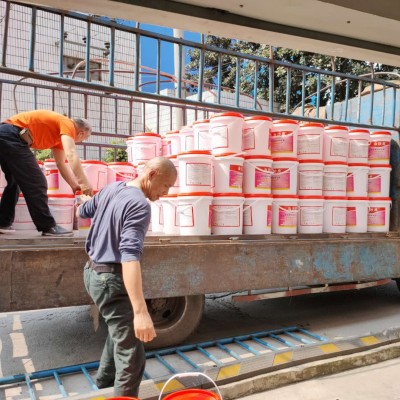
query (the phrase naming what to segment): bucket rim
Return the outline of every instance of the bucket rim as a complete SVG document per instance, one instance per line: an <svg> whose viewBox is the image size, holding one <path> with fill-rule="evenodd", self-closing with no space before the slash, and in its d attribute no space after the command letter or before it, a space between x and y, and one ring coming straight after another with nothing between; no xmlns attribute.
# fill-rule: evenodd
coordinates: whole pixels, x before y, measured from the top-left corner
<svg viewBox="0 0 400 400"><path fill-rule="evenodd" d="M393 200L389 197L369 197L369 199L368 197L369 201L391 201Z"/></svg>
<svg viewBox="0 0 400 400"><path fill-rule="evenodd" d="M310 195L309 196L305 195L303 196L299 196L299 200L324 200L324 196Z"/></svg>
<svg viewBox="0 0 400 400"><path fill-rule="evenodd" d="M268 160L272 160L272 156L264 155L244 155L244 159L248 160L249 159L257 159Z"/></svg>
<svg viewBox="0 0 400 400"><path fill-rule="evenodd" d="M352 133L366 133L370 134L370 131L368 129L364 129L360 128L359 129L355 129L349 130L349 134Z"/></svg>
<svg viewBox="0 0 400 400"><path fill-rule="evenodd" d="M213 193L213 197L244 197L244 194L242 193Z"/></svg>
<svg viewBox="0 0 400 400"><path fill-rule="evenodd" d="M111 163L107 163L107 165L122 165L135 167L134 166L132 163L128 162L109 162Z"/></svg>
<svg viewBox="0 0 400 400"><path fill-rule="evenodd" d="M369 167L372 168L387 168L392 169L392 166L389 164L369 164Z"/></svg>
<svg viewBox="0 0 400 400"><path fill-rule="evenodd" d="M367 163L348 163L348 167L362 166L363 167L369 167L369 164Z"/></svg>
<svg viewBox="0 0 400 400"><path fill-rule="evenodd" d="M192 125L203 123L208 123L211 121L208 119L203 119L205 120L200 120L194 121Z"/></svg>
<svg viewBox="0 0 400 400"><path fill-rule="evenodd" d="M330 200L346 200L347 202L348 198L347 196L324 196L324 199L329 201Z"/></svg>
<svg viewBox="0 0 400 400"><path fill-rule="evenodd" d="M201 155L207 155L211 156L211 151L207 150L191 150L191 151L179 153L177 155L178 157L181 156Z"/></svg>
<svg viewBox="0 0 400 400"><path fill-rule="evenodd" d="M245 121L259 120L272 121L272 118L266 116L260 115L253 115L255 116L251 116L245 117Z"/></svg>
<svg viewBox="0 0 400 400"><path fill-rule="evenodd" d="M48 194L48 198L73 198L73 199L75 198L75 194L63 194L57 193L59 194Z"/></svg>
<svg viewBox="0 0 400 400"><path fill-rule="evenodd" d="M323 129L330 131L328 130L343 130L348 132L348 127L340 125L329 125L331 126L327 126ZM328 133L330 133L329 131Z"/></svg>
<svg viewBox="0 0 400 400"><path fill-rule="evenodd" d="M188 196L197 197L204 196L213 197L213 193L211 192L189 192L187 193L179 193L178 192L177 197L183 197ZM164 195L163 197L165 197Z"/></svg>
<svg viewBox="0 0 400 400"><path fill-rule="evenodd" d="M305 127L320 127L324 128L325 125L323 123L313 122L303 122L302 124L301 122L299 126L300 128Z"/></svg>
<svg viewBox="0 0 400 400"><path fill-rule="evenodd" d="M254 194L244 194L244 197L247 198L259 198L272 199L273 197L273 195L271 194L267 194L258 193Z"/></svg>
<svg viewBox="0 0 400 400"><path fill-rule="evenodd" d="M103 161L93 160L81 160L81 163L84 164L89 164L102 165L106 165L107 167L107 163Z"/></svg>
<svg viewBox="0 0 400 400"><path fill-rule="evenodd" d="M221 117L230 117L228 116L234 117L238 117L243 119L244 117L241 113L233 112L221 112L223 113L218 113L211 116L210 119L210 120L214 118Z"/></svg>
<svg viewBox="0 0 400 400"><path fill-rule="evenodd" d="M290 124L299 125L298 121L291 119L277 119L279 120L275 120L274 119L273 124Z"/></svg>
<svg viewBox="0 0 400 400"><path fill-rule="evenodd" d="M358 197L348 197L349 202L350 200L354 200L363 201L363 200L368 201L369 199L369 197L365 196L362 196Z"/></svg>
<svg viewBox="0 0 400 400"><path fill-rule="evenodd" d="M344 161L326 161L325 160L324 165L333 165L348 166L348 163Z"/></svg>
<svg viewBox="0 0 400 400"><path fill-rule="evenodd" d="M297 195L285 194L287 195L284 194L280 195L273 195L273 199L281 199L285 198L292 199L299 199L299 196Z"/></svg>
<svg viewBox="0 0 400 400"><path fill-rule="evenodd" d="M293 157L283 157L281 158L272 158L273 162L278 162L282 161L289 162L287 161L292 162L299 162L297 158Z"/></svg>
<svg viewBox="0 0 400 400"><path fill-rule="evenodd" d="M314 164L316 163L320 164L324 164L324 161L323 160L313 159L309 159L307 160L298 160L300 164L310 163Z"/></svg>
<svg viewBox="0 0 400 400"><path fill-rule="evenodd" d="M384 135L391 136L391 132L390 131L386 131L382 130L383 131L376 131L370 132L370 135Z"/></svg>

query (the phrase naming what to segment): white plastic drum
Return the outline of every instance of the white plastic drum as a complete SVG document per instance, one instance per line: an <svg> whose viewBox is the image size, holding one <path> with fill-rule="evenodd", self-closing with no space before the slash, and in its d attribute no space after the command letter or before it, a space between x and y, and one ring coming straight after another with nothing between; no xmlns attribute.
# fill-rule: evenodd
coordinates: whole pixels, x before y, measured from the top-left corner
<svg viewBox="0 0 400 400"><path fill-rule="evenodd" d="M169 156L168 158L171 160L175 167L177 172L177 178L173 186L170 188L168 193L171 194L176 194L180 193L179 168L179 162L177 156Z"/></svg>
<svg viewBox="0 0 400 400"><path fill-rule="evenodd" d="M134 164L138 164L140 162L147 161L153 158L161 155L161 137L158 133L146 132L144 133L139 133L132 137L129 143L130 146L128 150L128 155L130 151L131 156L129 161Z"/></svg>
<svg viewBox="0 0 400 400"><path fill-rule="evenodd" d="M164 229L163 214L163 210L162 201L158 200L157 200L153 202L150 202L151 208L151 218L152 232L155 233L163 233Z"/></svg>
<svg viewBox="0 0 400 400"><path fill-rule="evenodd" d="M102 161L92 160L82 160L81 163L86 176L91 184L94 190L98 190L102 188L107 185L108 175L108 168L107 163Z"/></svg>
<svg viewBox="0 0 400 400"><path fill-rule="evenodd" d="M74 230L73 229L74 214L75 196L74 194L48 194L48 202L49 208L57 224L58 225L70 231Z"/></svg>
<svg viewBox="0 0 400 400"><path fill-rule="evenodd" d="M180 235L211 235L211 207L213 198L213 194L209 192L194 192L192 193L183 193L178 195L178 202L177 211L180 228Z"/></svg>
<svg viewBox="0 0 400 400"><path fill-rule="evenodd" d="M211 141L210 126L210 122L207 118L206 120L198 120L193 123L194 139L194 150L211 150Z"/></svg>
<svg viewBox="0 0 400 400"><path fill-rule="evenodd" d="M15 216L13 224L13 228L17 230L36 230L36 227L33 222L26 204L25 198L24 198L23 194L19 194L18 201L15 208Z"/></svg>
<svg viewBox="0 0 400 400"><path fill-rule="evenodd" d="M47 159L44 161L46 180L47 180L48 192L50 194L73 194L73 190L61 175L59 172L55 159ZM72 175L72 169L71 172Z"/></svg>
<svg viewBox="0 0 400 400"><path fill-rule="evenodd" d="M214 167L214 182L213 193L242 193L243 179L243 167L244 161L243 157L230 153L223 154L214 157L213 163Z"/></svg>
<svg viewBox="0 0 400 400"><path fill-rule="evenodd" d="M136 178L136 170L133 164L126 162L112 162L108 164L107 175L107 182L108 184L119 181L130 181Z"/></svg>
<svg viewBox="0 0 400 400"><path fill-rule="evenodd" d="M324 168L323 187L323 196L346 196L347 182L347 171L348 167L346 162L340 162L334 161L336 162L325 162Z"/></svg>
<svg viewBox="0 0 400 400"><path fill-rule="evenodd" d="M305 122L300 124L297 135L298 146L297 151L297 156L298 160L323 160L323 143L324 125L320 123L309 122Z"/></svg>
<svg viewBox="0 0 400 400"><path fill-rule="evenodd" d="M346 196L325 196L324 207L324 219L323 232L328 233L345 233L346 231L347 205L348 201Z"/></svg>
<svg viewBox="0 0 400 400"><path fill-rule="evenodd" d="M380 198L370 198L369 201L367 223L367 232L389 232L390 217L391 201L390 197L382 197Z"/></svg>
<svg viewBox="0 0 400 400"><path fill-rule="evenodd" d="M346 220L346 232L353 233L363 233L367 232L367 224L368 208L369 202L367 197L351 197L353 198L348 198Z"/></svg>
<svg viewBox="0 0 400 400"><path fill-rule="evenodd" d="M369 142L370 138L370 134L369 130L365 129L355 129L349 131L349 139L348 158L347 162L349 163L364 163L362 164L368 163Z"/></svg>
<svg viewBox="0 0 400 400"><path fill-rule="evenodd" d="M194 131L192 126L183 126L180 130L180 152L188 152L194 150Z"/></svg>
<svg viewBox="0 0 400 400"><path fill-rule="evenodd" d="M297 143L298 123L297 121L288 119L289 120L275 120L270 128L270 132L271 154L274 159L279 158L297 158L297 151L298 147Z"/></svg>
<svg viewBox="0 0 400 400"><path fill-rule="evenodd" d="M324 164L322 160L313 160L300 160L298 170L298 187L297 191L299 196L322 196L323 188Z"/></svg>
<svg viewBox="0 0 400 400"><path fill-rule="evenodd" d="M390 160L390 151L391 133L387 131L374 131L376 132L371 132L370 137L369 149L368 160L369 164L388 164Z"/></svg>
<svg viewBox="0 0 400 400"><path fill-rule="evenodd" d="M280 159L273 159L273 172L271 184L272 194L277 195L287 194L292 195L297 195L298 175L298 168L299 162L294 158L282 158Z"/></svg>
<svg viewBox="0 0 400 400"><path fill-rule="evenodd" d="M324 202L324 198L321 196L299 196L299 202L298 225L298 233L306 234L317 233L323 233Z"/></svg>
<svg viewBox="0 0 400 400"><path fill-rule="evenodd" d="M274 195L272 205L272 233L277 234L297 234L298 216L298 204L299 200L298 196L294 195Z"/></svg>
<svg viewBox="0 0 400 400"><path fill-rule="evenodd" d="M271 155L270 144L270 128L272 125L272 119L266 116L251 116L244 119L243 142L243 151L248 155Z"/></svg>
<svg viewBox="0 0 400 400"><path fill-rule="evenodd" d="M368 197L388 197L390 192L390 174L392 169L390 165L384 164L383 165L377 164L370 164L368 176Z"/></svg>
<svg viewBox="0 0 400 400"><path fill-rule="evenodd" d="M179 218L177 212L177 208L178 202L176 194L170 194L165 196L164 196L159 199L162 205L162 210L163 214L162 219L164 223L164 228L163 232L167 235L180 235Z"/></svg>
<svg viewBox="0 0 400 400"><path fill-rule="evenodd" d="M245 200L243 210L243 234L271 234L272 218L272 195L258 194L245 194Z"/></svg>
<svg viewBox="0 0 400 400"><path fill-rule="evenodd" d="M216 114L210 118L210 126L211 144L212 154L215 155L226 153L240 153L242 150L242 139L243 133L242 133L244 121L243 115L235 112L228 112L224 113Z"/></svg>
<svg viewBox="0 0 400 400"><path fill-rule="evenodd" d="M369 168L368 164L360 163L352 163L348 165L347 175L346 192L346 196L350 198L351 197L367 197L368 193L368 176Z"/></svg>
<svg viewBox="0 0 400 400"><path fill-rule="evenodd" d="M194 150L194 151L179 154L177 158L179 165L179 179L180 191L181 193L202 192L211 192L212 174L211 170L212 162L212 157L209 151Z"/></svg>
<svg viewBox="0 0 400 400"><path fill-rule="evenodd" d="M335 126L329 126L324 128L323 149L323 160L326 162L347 162L349 142L348 128L344 126Z"/></svg>
<svg viewBox="0 0 400 400"><path fill-rule="evenodd" d="M272 160L270 156L254 155L244 156L244 164L243 168L244 172L243 179L243 192L247 194L271 194L271 179L273 172L272 164Z"/></svg>
<svg viewBox="0 0 400 400"><path fill-rule="evenodd" d="M243 195L235 193L215 193L212 202L212 216L211 233L217 235L238 235L242 234L243 228L243 209L244 199Z"/></svg>

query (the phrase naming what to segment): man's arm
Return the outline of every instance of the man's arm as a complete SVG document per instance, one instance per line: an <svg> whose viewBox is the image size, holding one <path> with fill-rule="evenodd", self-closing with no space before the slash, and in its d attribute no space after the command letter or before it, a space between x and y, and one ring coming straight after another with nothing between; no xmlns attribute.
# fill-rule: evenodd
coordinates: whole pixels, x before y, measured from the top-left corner
<svg viewBox="0 0 400 400"><path fill-rule="evenodd" d="M148 342L154 339L156 335L153 323L148 311L146 303L144 298L142 284L141 266L139 261L130 261L126 262L122 262L123 276L123 280L130 300L132 305L134 316L134 328L136 337L143 342Z"/></svg>
<svg viewBox="0 0 400 400"><path fill-rule="evenodd" d="M53 155L60 173L65 180L70 186L72 188L73 192L75 192L81 189L79 185L76 180L75 176L71 173L71 170L69 166L65 163L65 159L66 159L64 151L60 149L54 148L52 149Z"/></svg>
<svg viewBox="0 0 400 400"><path fill-rule="evenodd" d="M61 139L65 155L72 170L77 179L81 189L82 193L86 195L92 195L93 189L88 180L85 174L81 165L79 157L76 151L75 141L69 136L64 134L65 135L61 135Z"/></svg>

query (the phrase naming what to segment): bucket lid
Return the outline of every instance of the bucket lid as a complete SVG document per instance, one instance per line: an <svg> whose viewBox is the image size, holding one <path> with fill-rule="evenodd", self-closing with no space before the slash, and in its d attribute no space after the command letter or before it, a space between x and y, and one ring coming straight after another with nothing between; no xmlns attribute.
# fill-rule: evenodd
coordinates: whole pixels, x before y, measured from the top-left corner
<svg viewBox="0 0 400 400"><path fill-rule="evenodd" d="M193 125L203 123L209 123L210 121L209 119L206 119L202 120L197 120L193 122Z"/></svg>
<svg viewBox="0 0 400 400"><path fill-rule="evenodd" d="M171 130L173 131L168 131L164 134L167 135L179 134L181 132L178 130Z"/></svg>
<svg viewBox="0 0 400 400"><path fill-rule="evenodd" d="M180 133L189 132L193 132L193 126L191 125L184 125L186 126L182 126L179 131Z"/></svg>
<svg viewBox="0 0 400 400"><path fill-rule="evenodd" d="M257 115L253 116L245 117L245 121L257 120L261 120L272 121L272 118L266 116L260 115Z"/></svg>
<svg viewBox="0 0 400 400"><path fill-rule="evenodd" d="M370 165L367 163L348 163L348 166L351 167L360 166L364 167L368 167Z"/></svg>
<svg viewBox="0 0 400 400"><path fill-rule="evenodd" d="M186 400L190 399L195 400L221 400L219 395L216 394L210 391L201 389L184 389L169 394L164 397L164 400Z"/></svg>
<svg viewBox="0 0 400 400"><path fill-rule="evenodd" d="M229 157L229 156L233 157L244 158L244 155L239 154L234 152L226 152L228 153L223 153L215 155L214 156L215 158L222 157Z"/></svg>
<svg viewBox="0 0 400 400"><path fill-rule="evenodd" d="M370 131L367 129L357 128L359 129L353 129L349 131L350 135L352 133L365 133L370 134Z"/></svg>
<svg viewBox="0 0 400 400"><path fill-rule="evenodd" d="M288 119L281 119L279 120L275 120L274 119L273 124L293 124L298 125L298 122L296 120Z"/></svg>
<svg viewBox="0 0 400 400"><path fill-rule="evenodd" d="M390 201L393 200L389 197L369 197L369 201Z"/></svg>
<svg viewBox="0 0 400 400"><path fill-rule="evenodd" d="M389 164L369 164L369 167L372 168L388 168L392 169L391 165Z"/></svg>
<svg viewBox="0 0 400 400"><path fill-rule="evenodd" d="M220 117L225 117L227 116L243 118L245 117L241 114L236 112L225 112L221 113L218 113L211 116L210 119Z"/></svg>
<svg viewBox="0 0 400 400"><path fill-rule="evenodd" d="M167 194L165 195L160 197L160 199L165 198L176 198L177 196L177 194Z"/></svg>
<svg viewBox="0 0 400 400"><path fill-rule="evenodd" d="M75 194L48 194L48 197L51 198L75 198Z"/></svg>
<svg viewBox="0 0 400 400"><path fill-rule="evenodd" d="M176 159L177 157L177 156L175 153L174 155L170 155L166 156L165 157L169 159Z"/></svg>
<svg viewBox="0 0 400 400"><path fill-rule="evenodd" d="M247 198L270 198L274 197L270 194L264 194L259 193L255 194L244 194L244 197Z"/></svg>
<svg viewBox="0 0 400 400"><path fill-rule="evenodd" d="M298 159L293 157L284 157L282 158L273 158L273 162L286 161L298 162Z"/></svg>
<svg viewBox="0 0 400 400"><path fill-rule="evenodd" d="M189 155L211 155L211 152L207 150L191 150L191 151L180 153L179 152L178 157L180 156Z"/></svg>
<svg viewBox="0 0 400 400"><path fill-rule="evenodd" d="M214 193L213 196L216 197L244 197L244 194L242 193Z"/></svg>
<svg viewBox="0 0 400 400"><path fill-rule="evenodd" d="M161 137L158 133L148 132L144 132L142 133L138 133L134 136L128 138L128 140L130 139L134 139L136 137L150 136L155 137Z"/></svg>
<svg viewBox="0 0 400 400"><path fill-rule="evenodd" d="M348 131L348 128L346 126L338 125L330 125L332 126L328 126L323 129L330 131L328 130L343 130ZM326 132L329 133L331 132Z"/></svg>
<svg viewBox="0 0 400 400"><path fill-rule="evenodd" d="M246 155L245 154L244 159L248 160L249 159L267 159L272 160L272 157L271 156L263 155Z"/></svg>
<svg viewBox="0 0 400 400"><path fill-rule="evenodd" d="M322 164L325 162L322 160L314 159L311 159L307 160L299 160L299 163L303 164L304 163L318 163Z"/></svg>
<svg viewBox="0 0 400 400"><path fill-rule="evenodd" d="M37 160L37 164L42 165L44 165L43 161Z"/></svg>
<svg viewBox="0 0 400 400"><path fill-rule="evenodd" d="M325 161L324 164L327 165L339 165L343 166L343 165L347 166L348 164L347 162L341 161Z"/></svg>
<svg viewBox="0 0 400 400"><path fill-rule="evenodd" d="M305 127L322 127L323 129L324 125L324 124L316 122L301 122L300 124L300 128Z"/></svg>
<svg viewBox="0 0 400 400"><path fill-rule="evenodd" d="M386 135L391 136L391 132L387 131L374 131L369 134L374 135Z"/></svg>
<svg viewBox="0 0 400 400"><path fill-rule="evenodd" d="M299 196L299 199L302 200L324 200L324 196L315 196L311 195L309 196Z"/></svg>
<svg viewBox="0 0 400 400"><path fill-rule="evenodd" d="M286 195L282 194L283 195L273 195L273 199L287 198L292 199L299 199L299 196L295 195L287 194Z"/></svg>
<svg viewBox="0 0 400 400"><path fill-rule="evenodd" d="M107 163L102 161L94 160L81 160L81 163L84 164L92 164L103 165L107 165Z"/></svg>
<svg viewBox="0 0 400 400"><path fill-rule="evenodd" d="M55 159L51 158L49 159L45 159L44 163L45 162L55 162Z"/></svg>
<svg viewBox="0 0 400 400"><path fill-rule="evenodd" d="M349 202L351 200L364 200L368 201L370 199L367 197L348 197Z"/></svg>
<svg viewBox="0 0 400 400"><path fill-rule="evenodd" d="M107 164L110 165L122 165L135 167L134 166L132 163L128 162L111 162Z"/></svg>
<svg viewBox="0 0 400 400"><path fill-rule="evenodd" d="M185 196L199 196L197 197L206 196L213 196L213 193L209 192L190 192L188 193L178 193L177 195L178 197Z"/></svg>
<svg viewBox="0 0 400 400"><path fill-rule="evenodd" d="M324 196L325 200L348 200L348 197L344 196Z"/></svg>

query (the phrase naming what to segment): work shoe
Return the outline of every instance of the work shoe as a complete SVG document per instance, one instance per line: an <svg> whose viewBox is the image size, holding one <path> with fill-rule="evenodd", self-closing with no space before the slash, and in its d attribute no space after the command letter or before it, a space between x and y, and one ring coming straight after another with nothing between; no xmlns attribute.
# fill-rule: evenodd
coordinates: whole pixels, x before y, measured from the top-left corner
<svg viewBox="0 0 400 400"><path fill-rule="evenodd" d="M54 225L56 226L50 228L47 230L42 232L42 236L62 237L66 237L73 236L73 232L66 229L58 225Z"/></svg>
<svg viewBox="0 0 400 400"><path fill-rule="evenodd" d="M15 230L11 225L9 226L0 226L0 233L11 233L15 232Z"/></svg>

